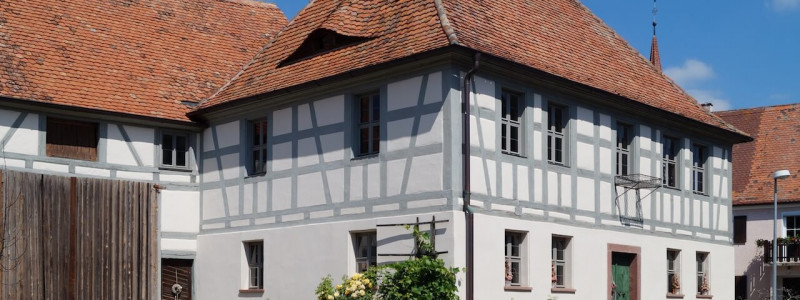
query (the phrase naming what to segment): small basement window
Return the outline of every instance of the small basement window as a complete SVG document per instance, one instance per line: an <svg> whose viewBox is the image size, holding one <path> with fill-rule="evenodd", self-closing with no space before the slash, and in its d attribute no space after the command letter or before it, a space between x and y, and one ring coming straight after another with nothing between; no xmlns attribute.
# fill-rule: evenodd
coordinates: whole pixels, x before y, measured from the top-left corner
<svg viewBox="0 0 800 300"><path fill-rule="evenodd" d="M55 157L75 159L91 161L97 161L98 127L97 123L52 118L48 117L46 129L46 155L50 157Z"/></svg>

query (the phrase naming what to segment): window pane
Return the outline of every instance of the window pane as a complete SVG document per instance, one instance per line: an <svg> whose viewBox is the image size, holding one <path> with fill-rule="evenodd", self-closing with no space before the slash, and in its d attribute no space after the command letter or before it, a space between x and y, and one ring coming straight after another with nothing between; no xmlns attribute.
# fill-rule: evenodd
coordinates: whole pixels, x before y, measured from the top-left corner
<svg viewBox="0 0 800 300"><path fill-rule="evenodd" d="M261 127L260 122L254 122L253 125L253 133L252 140L253 146L257 146L261 144Z"/></svg>
<svg viewBox="0 0 800 300"><path fill-rule="evenodd" d="M565 276L564 271L564 266L562 265L556 265L556 280L557 278L556 285L560 287L561 287L565 286L564 279Z"/></svg>
<svg viewBox="0 0 800 300"><path fill-rule="evenodd" d="M380 108L379 101L380 99L378 95L373 95L372 98L372 121L376 121L380 120Z"/></svg>
<svg viewBox="0 0 800 300"><path fill-rule="evenodd" d="M508 141L507 129L508 125L507 124L503 124L501 127L501 150L508 150L507 147L507 139Z"/></svg>
<svg viewBox="0 0 800 300"><path fill-rule="evenodd" d="M372 131L372 153L378 153L380 148L380 126L373 126Z"/></svg>
<svg viewBox="0 0 800 300"><path fill-rule="evenodd" d="M176 166L187 166L186 157L188 152L187 137L185 136L176 136Z"/></svg>
<svg viewBox="0 0 800 300"><path fill-rule="evenodd" d="M563 162L563 150L562 146L563 140L560 138L556 138L555 141L555 161L558 162Z"/></svg>
<svg viewBox="0 0 800 300"><path fill-rule="evenodd" d="M165 134L163 134L162 137L162 149L167 150L172 150L174 146L173 143L173 135Z"/></svg>
<svg viewBox="0 0 800 300"><path fill-rule="evenodd" d="M253 171L254 173L258 173L262 172L261 168L262 162L260 158L260 151L256 150L257 151L253 151L252 155L253 159Z"/></svg>
<svg viewBox="0 0 800 300"><path fill-rule="evenodd" d="M362 96L360 100L360 123L367 123L370 121L369 114L369 97L367 96Z"/></svg>
<svg viewBox="0 0 800 300"><path fill-rule="evenodd" d="M512 283L519 283L520 281L520 263L518 262L512 262L511 265L511 272L513 277L512 279Z"/></svg>
<svg viewBox="0 0 800 300"><path fill-rule="evenodd" d="M162 151L162 164L165 165L173 165L173 161L172 158L173 152L172 150L164 149Z"/></svg>
<svg viewBox="0 0 800 300"><path fill-rule="evenodd" d="M514 94L510 94L509 108L510 120L517 121L519 120L520 111L519 106L519 100L518 95Z"/></svg>
<svg viewBox="0 0 800 300"><path fill-rule="evenodd" d="M360 133L360 154L368 154L369 152L369 127L364 127L366 128L361 128Z"/></svg>

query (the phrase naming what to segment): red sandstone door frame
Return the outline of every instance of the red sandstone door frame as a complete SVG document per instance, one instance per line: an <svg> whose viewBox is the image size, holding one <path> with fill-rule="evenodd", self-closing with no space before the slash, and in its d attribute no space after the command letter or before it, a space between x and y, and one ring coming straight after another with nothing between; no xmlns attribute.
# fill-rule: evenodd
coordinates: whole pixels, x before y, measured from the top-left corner
<svg viewBox="0 0 800 300"><path fill-rule="evenodd" d="M631 300L641 300L641 273L640 269L641 263L641 248L633 246L613 244L607 244L607 267L606 271L607 275L607 294L609 300L613 300L612 287L612 254L617 253L632 254L634 257L631 263L630 270L631 268L631 281L630 285L631 289Z"/></svg>

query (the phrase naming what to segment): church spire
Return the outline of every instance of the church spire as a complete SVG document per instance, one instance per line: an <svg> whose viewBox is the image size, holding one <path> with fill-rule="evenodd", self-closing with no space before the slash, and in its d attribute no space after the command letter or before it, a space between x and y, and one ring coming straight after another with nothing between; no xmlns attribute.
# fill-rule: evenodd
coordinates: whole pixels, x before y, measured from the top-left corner
<svg viewBox="0 0 800 300"><path fill-rule="evenodd" d="M656 4L656 0L654 0L653 15L653 23L652 21L653 29L653 35L651 45L650 62L660 71L662 70L659 53L656 32L656 28L657 24L656 17L658 10Z"/></svg>

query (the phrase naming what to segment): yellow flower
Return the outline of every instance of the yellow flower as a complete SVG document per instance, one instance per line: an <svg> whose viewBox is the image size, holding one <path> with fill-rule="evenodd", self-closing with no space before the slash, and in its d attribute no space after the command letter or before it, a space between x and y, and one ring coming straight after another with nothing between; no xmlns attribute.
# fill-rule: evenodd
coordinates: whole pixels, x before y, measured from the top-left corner
<svg viewBox="0 0 800 300"><path fill-rule="evenodd" d="M333 300L334 298L334 296L330 295L328 295L327 298L329 300Z"/></svg>
<svg viewBox="0 0 800 300"><path fill-rule="evenodd" d="M363 281L365 283L370 283L370 282L369 278L364 278Z"/></svg>
<svg viewBox="0 0 800 300"><path fill-rule="evenodd" d="M334 292L334 297L339 297L339 295L340 295L338 291L336 292Z"/></svg>
<svg viewBox="0 0 800 300"><path fill-rule="evenodd" d="M342 285L340 284L336 286L336 289L342 289Z"/></svg>
<svg viewBox="0 0 800 300"><path fill-rule="evenodd" d="M354 274L352 278L357 280L361 278L362 275L359 273L355 273L357 274Z"/></svg>

